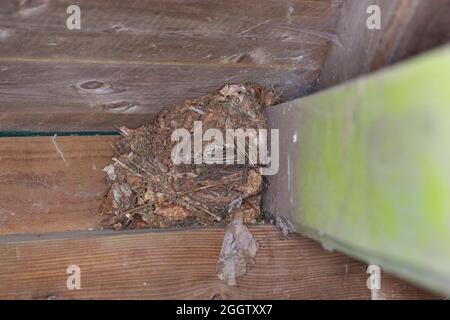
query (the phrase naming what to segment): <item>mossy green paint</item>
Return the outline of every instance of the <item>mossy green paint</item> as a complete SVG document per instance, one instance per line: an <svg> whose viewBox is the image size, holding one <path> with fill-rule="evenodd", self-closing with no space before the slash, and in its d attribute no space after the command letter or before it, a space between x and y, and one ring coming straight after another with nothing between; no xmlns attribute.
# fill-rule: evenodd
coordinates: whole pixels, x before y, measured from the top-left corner
<svg viewBox="0 0 450 320"><path fill-rule="evenodd" d="M298 166L299 201L294 220L297 226L330 245L364 259L378 262L387 268L418 282L445 292L450 292L450 46L358 80L299 100L300 123L299 128L301 137Z"/></svg>

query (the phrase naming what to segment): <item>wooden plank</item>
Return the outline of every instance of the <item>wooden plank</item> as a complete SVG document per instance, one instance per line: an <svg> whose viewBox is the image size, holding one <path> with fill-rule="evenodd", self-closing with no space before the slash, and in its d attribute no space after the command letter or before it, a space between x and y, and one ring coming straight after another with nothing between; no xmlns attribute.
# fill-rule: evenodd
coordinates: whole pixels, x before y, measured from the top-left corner
<svg viewBox="0 0 450 320"><path fill-rule="evenodd" d="M68 30L65 23L67 6L73 3L65 0L15 1L9 0L2 3L0 14L0 130L55 130L59 131L90 130L112 130L113 124L135 126L149 121L163 107L218 89L226 83L256 82L277 88L286 100L301 96L311 91L327 53L330 42L337 41L332 33L340 1L332 0L309 1L301 0L291 1L261 0L258 5L244 0L222 1L161 1L149 0L129 2L101 0L81 0L77 2L81 9L81 30ZM79 89L83 85L92 89Z"/></svg>
<svg viewBox="0 0 450 320"><path fill-rule="evenodd" d="M299 230L323 242L328 247L336 248L370 263L379 264L387 270L444 293L450 290L450 235L448 231L450 227L450 151L447 147L450 136L449 92L446 85L450 82L450 48L447 47L381 73L270 109L268 116L272 128L280 128L280 172L271 178L266 200L268 210L278 210L292 220Z"/></svg>
<svg viewBox="0 0 450 320"><path fill-rule="evenodd" d="M423 1L417 3L416 8L409 22L408 26L402 35L395 51L392 56L392 62L397 62L426 51L445 44L450 41L450 27L448 21L450 21L450 0L443 0Z"/></svg>
<svg viewBox="0 0 450 320"><path fill-rule="evenodd" d="M117 137L99 136L97 137L27 137L15 138L0 138L0 235L18 233L49 232L75 230L84 230L95 227L100 218L96 213L101 203L105 186L105 177L102 168L111 161L112 151L110 144Z"/></svg>
<svg viewBox="0 0 450 320"><path fill-rule="evenodd" d="M234 65L245 64L293 69L317 68L325 57L331 30L335 22L340 1L332 0L309 1L301 0L288 1L260 0L257 4L242 0L224 1L165 1L145 0L130 2L102 0L80 0L76 3L81 9L81 30L70 30L66 29L66 8L73 3L66 0L15 1L5 0L0 8L1 38L0 57L16 57L94 60L135 61L151 63L165 63L183 65Z"/></svg>
<svg viewBox="0 0 450 320"><path fill-rule="evenodd" d="M237 83L256 82L279 89L285 99L293 98L311 91L313 81L318 75L318 71L291 71L270 69L248 68L237 69L233 67L185 66L134 64L73 63L69 61L63 63L51 61L40 61L2 62L0 58L0 131L34 130L41 131L109 130L114 129L114 125L127 125L132 127L147 123L163 108L219 89L226 83Z"/></svg>
<svg viewBox="0 0 450 320"><path fill-rule="evenodd" d="M84 237L61 235L21 238L5 238L0 241L0 298L5 299L208 299L216 298L229 299L369 299L370 293L366 286L366 266L338 253L324 252L318 244L299 235L294 235L287 240L280 240L279 232L271 225L250 228L260 245L256 260L256 266L246 275L238 279L236 287L230 287L221 282L215 274L216 263L223 237L223 229L194 230L170 232L144 232L84 235ZM68 266L76 264L81 270L81 290L68 290L66 286ZM398 291L397 298L429 298L433 296L422 293L411 296L410 291Z"/></svg>
<svg viewBox="0 0 450 320"><path fill-rule="evenodd" d="M198 298L207 299L219 294L226 298L333 298L348 299L352 298L369 299L369 292L365 286L366 266L337 253L326 252L317 243L297 235L287 241L280 241L278 233L269 227L255 228L255 232L262 245L256 269L242 280L237 288L230 288L217 281L214 272L214 264L219 252L223 231L218 229L176 232L154 232L130 234L86 233L76 236L66 233L55 236L46 233L53 232L85 230L95 228L100 218L96 213L105 187L102 167L110 161L112 151L109 144L117 137L102 136L96 137L36 137L0 138L0 297L11 298L45 298L55 296L59 298L169 298ZM380 298L414 299L435 297L383 273ZM88 273L87 291L73 292L64 289L66 263L79 263ZM126 283L128 270L133 270L130 282ZM192 295L186 287L187 283L195 288ZM123 263L130 263L137 267L124 268ZM159 291L164 283L168 283L168 289ZM22 236L18 233L36 234L36 236ZM188 256L190 264L183 266ZM279 286L276 281L280 276L282 281ZM146 281L148 288L140 287Z"/></svg>
<svg viewBox="0 0 450 320"><path fill-rule="evenodd" d="M318 88L323 89L371 72L398 61L444 44L450 41L450 27L448 23L450 12L450 0L435 0L431 1L419 0L361 0L359 1L344 1L340 17L336 27L335 34L340 39L341 46L333 46L330 50L327 58L323 66L319 81ZM378 5L381 10L381 30L372 30L366 27L366 22L369 16L366 11L370 5Z"/></svg>
<svg viewBox="0 0 450 320"><path fill-rule="evenodd" d="M432 293L422 288L422 289L406 281L399 278L392 274L382 271L381 274L381 288L375 295L374 299L383 300L427 300L448 299L443 296L437 293Z"/></svg>
<svg viewBox="0 0 450 320"><path fill-rule="evenodd" d="M336 28L336 35L338 36L342 46L333 46L330 50L327 58L323 66L319 80L318 88L323 89L339 84L363 74L368 73L372 71L372 62L381 45L385 37L398 32L398 24L404 24L404 15L398 16L395 30L390 27L393 20L396 16L396 12L400 5L406 6L405 0L396 1L386 0L361 0L357 1L344 1L340 16ZM381 21L382 25L381 30L371 30L367 28L366 21L369 16L366 12L368 7L373 4L380 6L382 17Z"/></svg>

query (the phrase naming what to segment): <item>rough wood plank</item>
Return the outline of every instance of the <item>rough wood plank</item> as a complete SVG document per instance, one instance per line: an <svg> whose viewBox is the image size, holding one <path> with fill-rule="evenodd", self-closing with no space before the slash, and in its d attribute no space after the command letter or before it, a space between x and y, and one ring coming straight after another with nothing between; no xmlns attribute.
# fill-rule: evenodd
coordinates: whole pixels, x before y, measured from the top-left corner
<svg viewBox="0 0 450 320"><path fill-rule="evenodd" d="M371 72L390 64L444 44L450 41L450 27L449 22L450 0L435 0L431 1L421 0L360 0L358 1L344 1L341 13L336 28L335 33L342 45L332 47L324 64L319 79L318 89L323 89ZM369 15L366 11L370 5L378 5L381 10L381 20L382 26L380 30L371 30L367 28L366 22Z"/></svg>
<svg viewBox="0 0 450 320"><path fill-rule="evenodd" d="M0 9L0 42L0 56L96 60L141 61L158 63L208 65L246 64L301 69L319 68L325 56L329 40L333 38L330 32L334 26L340 1L332 0L309 1L301 0L288 1L262 0L257 3L240 0L226 1L166 1L146 0L136 1L80 0L76 3L81 9L81 30L67 30L66 25L66 8L73 2L62 0L15 1L5 0Z"/></svg>
<svg viewBox="0 0 450 320"><path fill-rule="evenodd" d="M85 230L95 228L100 217L95 214L99 206L104 188L104 175L100 170L111 159L110 143L117 137L95 137L40 137L0 138L0 219L0 297L15 298L45 298L55 296L59 298L88 298L92 297L131 298L201 298L208 299L218 293L226 298L362 298L370 298L365 286L366 266L342 255L324 251L317 243L296 235L290 241L278 241L279 235L269 227L256 228L255 232L262 243L262 249L257 268L239 283L239 288L230 288L217 281L214 272L214 264L218 254L223 234L223 230L169 232L129 235L116 234L104 240L104 235L94 236L90 233L67 240L68 234L56 236L44 235L49 232ZM382 298L414 299L435 297L382 273ZM78 263L89 271L87 291L75 292L65 290L65 264ZM37 234L45 242L37 242L35 237L15 235L19 233ZM186 283L195 288L194 294L186 287ZM160 291L166 281L170 289ZM130 279L129 270L133 270L129 284L123 279ZM189 265L180 265L189 259ZM134 266L124 268L128 262ZM281 276L281 285L276 283ZM121 297L122 288L126 289Z"/></svg>
<svg viewBox="0 0 450 320"><path fill-rule="evenodd" d="M215 90L227 83L254 82L276 87L287 101L310 92L328 51L329 44L337 41L332 32L341 0L291 1L261 0L257 4L242 0L224 1L161 1L149 0L128 2L101 0L81 0L76 3L81 7L82 30L67 30L66 25L66 8L72 2L64 0L2 1L0 13L0 130L111 130L114 124L136 126L150 120L163 107ZM79 89L83 84L91 89Z"/></svg>
<svg viewBox="0 0 450 320"><path fill-rule="evenodd" d="M323 66L319 80L318 88L324 89L333 85L339 84L363 74L368 73L372 70L373 62L384 43L387 37L395 38L398 34L400 28L406 23L404 15L396 15L397 9L402 7L405 12L405 5L411 11L409 0L401 0L397 1L387 0L360 0L356 1L344 1L338 23L335 31L340 40L342 46L333 46L330 50L327 58ZM381 20L382 26L381 30L371 30L367 28L366 21L369 16L366 12L367 8L373 4L379 5L381 12Z"/></svg>
<svg viewBox="0 0 450 320"><path fill-rule="evenodd" d="M42 137L0 138L0 235L18 233L46 232L74 230L84 230L94 227L100 218L96 213L102 199L105 186L105 176L101 170L110 160L113 152L110 143L117 137L98 136L100 137Z"/></svg>
<svg viewBox="0 0 450 320"><path fill-rule="evenodd" d="M450 0L443 0L423 1L417 2L413 15L410 19L408 26L402 36L391 59L393 63L410 57L450 42Z"/></svg>
<svg viewBox="0 0 450 320"><path fill-rule="evenodd" d="M83 236L56 236L13 240L6 238L0 240L0 299L90 299L94 298L117 299L210 299L214 298L233 299L369 299L370 293L366 286L366 266L338 253L324 252L318 244L299 235L294 235L287 240L280 240L280 233L273 226L251 227L260 245L255 268L238 280L236 287L228 287L216 277L215 268L223 237L223 230L214 229L168 232L153 232ZM74 264L81 268L81 290L70 290L66 289L67 267ZM426 298L431 296L423 293L412 296L408 293L399 291L398 297L409 298Z"/></svg>
<svg viewBox="0 0 450 320"><path fill-rule="evenodd" d="M450 136L450 111L448 104L450 97L447 85L450 81L450 47L446 47L370 76L270 109L268 115L271 128L280 128L280 172L271 178L265 204L271 211L276 210L292 220L298 230L323 242L327 246L336 248L365 261L381 265L387 270L445 294L449 292L450 278L450 169L450 151L447 147Z"/></svg>
<svg viewBox="0 0 450 320"><path fill-rule="evenodd" d="M437 300L448 299L437 293L434 294L426 290L408 283L406 280L401 280L394 275L383 271L381 273L381 289L376 295L375 299L382 300Z"/></svg>
<svg viewBox="0 0 450 320"><path fill-rule="evenodd" d="M235 83L256 82L279 89L285 100L300 96L311 91L313 81L318 75L318 71L293 71L258 68L246 68L199 66L184 66L112 63L106 64L93 62L84 64L68 61L3 61L0 56L0 130L35 130L39 131L110 130L116 125L136 126L148 122L163 108L219 89L226 83Z"/></svg>

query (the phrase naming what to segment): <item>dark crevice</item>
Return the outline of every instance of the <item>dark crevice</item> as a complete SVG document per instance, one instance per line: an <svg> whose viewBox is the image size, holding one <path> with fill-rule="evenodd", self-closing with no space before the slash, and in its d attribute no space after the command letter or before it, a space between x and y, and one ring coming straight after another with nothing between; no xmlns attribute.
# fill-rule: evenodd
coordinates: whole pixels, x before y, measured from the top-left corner
<svg viewBox="0 0 450 320"><path fill-rule="evenodd" d="M61 131L63 132L55 131L0 131L0 137L23 137L46 136L55 136L53 135L62 136L102 136L119 135L119 131Z"/></svg>

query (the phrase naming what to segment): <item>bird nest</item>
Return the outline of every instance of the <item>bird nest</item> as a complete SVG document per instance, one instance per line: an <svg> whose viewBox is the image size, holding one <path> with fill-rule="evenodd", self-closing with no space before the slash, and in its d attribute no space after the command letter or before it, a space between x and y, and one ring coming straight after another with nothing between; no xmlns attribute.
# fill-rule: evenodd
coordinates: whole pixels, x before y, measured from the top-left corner
<svg viewBox="0 0 450 320"><path fill-rule="evenodd" d="M231 129L259 130L268 128L264 108L277 103L278 97L273 90L266 90L257 85L227 85L219 91L162 110L150 124L134 129L123 127L119 128L122 136L113 146L115 153L111 163L104 168L108 182L104 200L99 212L107 217L103 224L119 230L145 228L171 228L197 226L211 226L238 218L245 224L253 224L265 220L265 216L261 213L261 194L265 185L265 180L260 171L261 166L253 161L248 153L251 142L244 151L240 151L234 139L221 145L217 135L219 131L225 138ZM200 143L185 141L185 146L194 147L184 151L181 164L173 159L180 141L174 132L189 134L195 137L199 130L202 137ZM214 129L216 134L205 140L203 133L207 133L209 129Z"/></svg>

